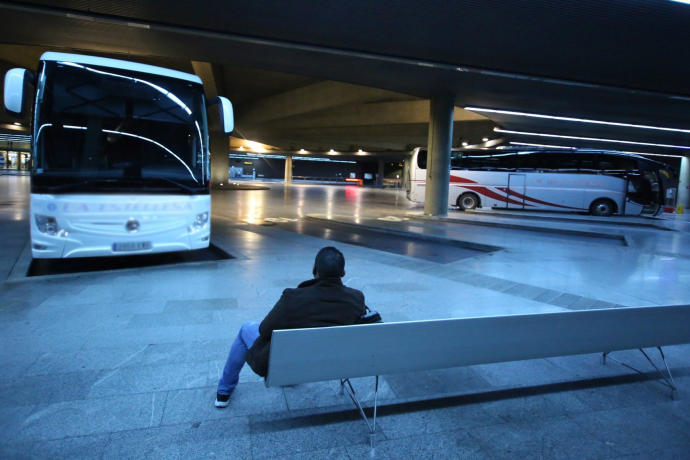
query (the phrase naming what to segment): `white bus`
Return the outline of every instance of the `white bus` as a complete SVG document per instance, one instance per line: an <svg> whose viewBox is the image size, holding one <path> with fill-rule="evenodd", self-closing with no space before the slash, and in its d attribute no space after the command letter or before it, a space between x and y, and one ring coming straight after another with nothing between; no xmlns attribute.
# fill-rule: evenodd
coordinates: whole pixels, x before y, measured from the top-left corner
<svg viewBox="0 0 690 460"><path fill-rule="evenodd" d="M11 69L5 76L4 99L6 110L22 117L33 87L31 192L30 219L32 253L34 258L61 258L124 255L190 250L208 247L210 238L210 159L205 98L201 79L195 75L155 66L119 60L63 53L48 52L41 55L37 77L25 69ZM222 130L227 134L233 130L232 106L227 99L219 97Z"/></svg>
<svg viewBox="0 0 690 460"><path fill-rule="evenodd" d="M483 150L452 150L451 157L449 203L461 209L490 208L585 212L600 216L616 214L625 215L656 214L662 211L667 187L673 187L672 173L668 165L636 155L611 151L547 149L531 150L509 149ZM408 200L424 203L427 153L426 149L417 148L413 152L406 169L406 188Z"/></svg>

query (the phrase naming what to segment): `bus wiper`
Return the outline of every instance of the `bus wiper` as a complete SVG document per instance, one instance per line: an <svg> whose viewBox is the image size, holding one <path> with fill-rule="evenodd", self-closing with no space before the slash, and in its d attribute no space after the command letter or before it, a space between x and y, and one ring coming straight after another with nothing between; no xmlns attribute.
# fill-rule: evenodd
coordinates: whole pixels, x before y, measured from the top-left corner
<svg viewBox="0 0 690 460"><path fill-rule="evenodd" d="M190 192L194 192L198 191L198 188L192 187L165 177L155 177L151 179L153 179L160 180L176 186L186 191Z"/></svg>
<svg viewBox="0 0 690 460"><path fill-rule="evenodd" d="M90 185L95 185L114 184L119 183L117 179L86 179L77 181L54 185L47 185L46 188L50 191L57 191L80 187Z"/></svg>

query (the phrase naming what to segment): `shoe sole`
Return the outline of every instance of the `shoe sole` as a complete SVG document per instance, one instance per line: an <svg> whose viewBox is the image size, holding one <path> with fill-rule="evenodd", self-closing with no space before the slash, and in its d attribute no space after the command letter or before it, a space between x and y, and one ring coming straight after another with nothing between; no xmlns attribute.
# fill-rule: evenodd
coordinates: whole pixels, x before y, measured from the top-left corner
<svg viewBox="0 0 690 460"><path fill-rule="evenodd" d="M228 407L229 403L229 401L225 402L223 402L216 400L214 404L216 408L224 408Z"/></svg>

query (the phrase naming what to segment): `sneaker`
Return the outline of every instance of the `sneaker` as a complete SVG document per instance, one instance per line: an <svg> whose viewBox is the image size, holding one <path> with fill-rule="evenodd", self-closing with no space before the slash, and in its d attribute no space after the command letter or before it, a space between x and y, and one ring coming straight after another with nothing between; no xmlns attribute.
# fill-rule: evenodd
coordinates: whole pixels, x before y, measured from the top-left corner
<svg viewBox="0 0 690 460"><path fill-rule="evenodd" d="M228 406L229 405L229 401L230 395L225 395L218 393L217 394L216 400L214 404L216 408L224 408Z"/></svg>

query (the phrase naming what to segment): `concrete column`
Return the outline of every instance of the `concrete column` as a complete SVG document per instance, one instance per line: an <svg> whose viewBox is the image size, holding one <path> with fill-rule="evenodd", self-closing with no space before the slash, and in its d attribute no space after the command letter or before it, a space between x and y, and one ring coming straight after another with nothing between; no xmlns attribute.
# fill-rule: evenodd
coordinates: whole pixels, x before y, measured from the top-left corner
<svg viewBox="0 0 690 460"><path fill-rule="evenodd" d="M430 216L443 216L447 215L450 174L450 155L452 143L452 138L454 107L454 98L448 95L432 97L430 105L430 116L428 142L427 169L425 197L424 214Z"/></svg>
<svg viewBox="0 0 690 460"><path fill-rule="evenodd" d="M285 170L284 179L286 184L292 182L292 154L286 154L285 163Z"/></svg>
<svg viewBox="0 0 690 460"><path fill-rule="evenodd" d="M678 189L677 193L677 205L682 205L684 213L690 213L690 157L684 156L681 160Z"/></svg>
<svg viewBox="0 0 690 460"><path fill-rule="evenodd" d="M210 179L212 188L222 187L221 183L226 186L229 180L229 138L218 130L209 130L210 144L210 156L211 170Z"/></svg>
<svg viewBox="0 0 690 460"><path fill-rule="evenodd" d="M382 187L383 185L384 173L384 169L385 163L383 159L379 159L378 162L378 170L376 184L377 186Z"/></svg>
<svg viewBox="0 0 690 460"><path fill-rule="evenodd" d="M208 115L209 135L210 140L209 144L211 169L210 173L211 187L216 188L221 187L221 184L227 185L229 178L229 138L221 131L218 106L210 108ZM221 66L207 62L193 61L191 63L196 75L202 79L204 86L204 90L208 100L212 100L219 95L219 91L223 89L223 78Z"/></svg>

